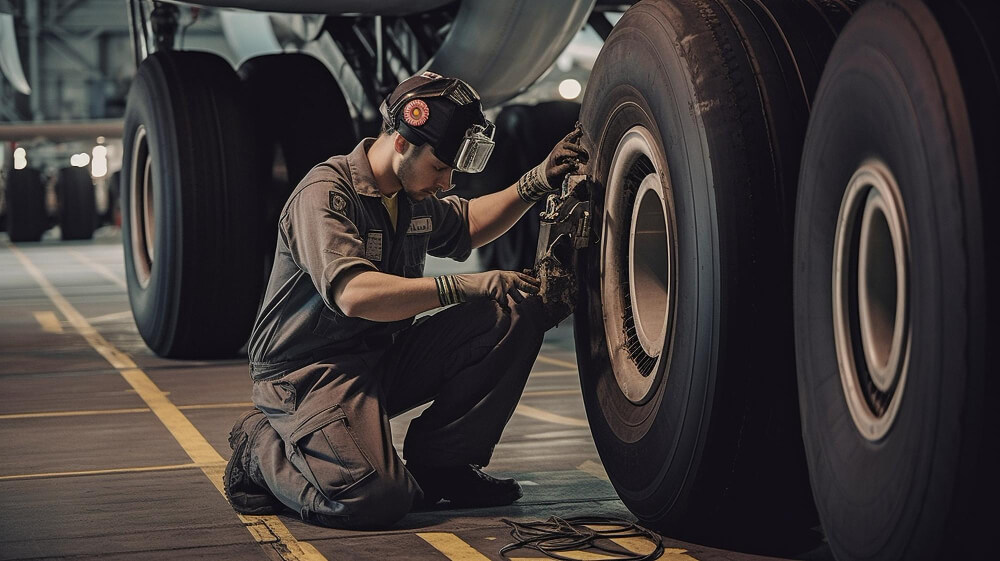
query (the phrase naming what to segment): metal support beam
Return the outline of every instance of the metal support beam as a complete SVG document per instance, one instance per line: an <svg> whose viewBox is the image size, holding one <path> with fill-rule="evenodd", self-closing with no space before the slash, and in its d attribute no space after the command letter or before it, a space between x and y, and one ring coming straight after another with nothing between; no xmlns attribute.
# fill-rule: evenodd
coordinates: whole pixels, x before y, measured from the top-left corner
<svg viewBox="0 0 1000 561"><path fill-rule="evenodd" d="M45 138L51 140L67 140L95 138L99 136L104 136L108 138L121 138L124 130L124 120L119 119L115 120L103 120L32 123L10 123L0 124L0 141L27 141L40 138Z"/></svg>
<svg viewBox="0 0 1000 561"><path fill-rule="evenodd" d="M148 36L145 24L145 12L142 5L143 0L127 0L127 7L129 23L129 28L136 69L149 54L150 50Z"/></svg>
<svg viewBox="0 0 1000 561"><path fill-rule="evenodd" d="M39 0L26 0L25 12L29 33L29 82L32 88L29 102L32 120L41 122L44 118L41 108L41 99L44 90L41 86L40 57L39 41L40 37L40 17Z"/></svg>
<svg viewBox="0 0 1000 561"><path fill-rule="evenodd" d="M155 47L155 51L170 51L174 49L174 42L179 25L179 8L175 5L162 2L154 2L154 8L150 17L153 32Z"/></svg>
<svg viewBox="0 0 1000 561"><path fill-rule="evenodd" d="M70 0L64 4L59 5L56 9L51 10L48 20L48 24L54 24L59 22L75 8L82 0Z"/></svg>
<svg viewBox="0 0 1000 561"><path fill-rule="evenodd" d="M47 44L60 53L72 62L80 66L92 77L103 79L103 74L94 63L90 61L73 46L58 30L58 28L53 28L44 34L44 38Z"/></svg>

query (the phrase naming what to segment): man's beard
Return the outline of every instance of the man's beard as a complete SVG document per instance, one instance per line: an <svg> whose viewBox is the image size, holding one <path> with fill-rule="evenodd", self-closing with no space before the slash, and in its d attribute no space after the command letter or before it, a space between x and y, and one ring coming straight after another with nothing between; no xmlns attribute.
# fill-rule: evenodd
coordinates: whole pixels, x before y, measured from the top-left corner
<svg viewBox="0 0 1000 561"><path fill-rule="evenodd" d="M415 176L417 175L413 168L417 159L416 148L403 157L398 170L397 177L405 193L411 197L415 195L431 196L433 194L426 190L420 189L416 182Z"/></svg>

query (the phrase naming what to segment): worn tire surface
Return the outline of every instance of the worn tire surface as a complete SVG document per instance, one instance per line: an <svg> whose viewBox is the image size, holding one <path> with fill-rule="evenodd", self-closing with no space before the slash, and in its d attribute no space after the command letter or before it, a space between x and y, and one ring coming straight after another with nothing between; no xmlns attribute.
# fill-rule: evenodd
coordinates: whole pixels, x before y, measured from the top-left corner
<svg viewBox="0 0 1000 561"><path fill-rule="evenodd" d="M197 358L233 356L248 339L263 282L259 229L262 213L258 180L253 166L246 162L253 156L252 133L238 77L226 61L208 52L157 52L143 61L130 90L125 118L122 194L124 252L130 302L138 330L149 347L162 357ZM144 129L152 183L150 199L155 224L151 256L143 246L142 221L137 213L145 199L136 189L143 171L132 168Z"/></svg>
<svg viewBox="0 0 1000 561"><path fill-rule="evenodd" d="M7 230L11 242L26 242L39 241L48 226L48 219L45 206L45 190L42 181L40 171L34 168L28 168L20 170L11 170L8 175L6 188Z"/></svg>
<svg viewBox="0 0 1000 561"><path fill-rule="evenodd" d="M242 63L238 69L254 127L255 173L262 179L260 196L264 206L263 218L258 230L264 274L269 275L277 238L277 218L290 193L311 168L333 156L347 154L354 148L358 140L348 104L337 82L323 63L310 55L299 53L286 53L254 57Z"/></svg>
<svg viewBox="0 0 1000 561"><path fill-rule="evenodd" d="M649 395L639 402L626 398L616 379L616 369L641 367L619 342L630 335L607 332L601 267L622 267L623 254L610 254L602 264L600 239L578 256L576 266L583 282L575 318L576 348L588 418L604 465L623 502L645 523L682 538L773 552L795 550L814 518L799 428L794 371L791 298L791 235L800 148L812 99L826 55L855 4L719 0L642 1L626 13L607 39L589 82L581 113L592 157L590 171L596 182L593 217L601 222L611 165L620 139L639 125L654 139L643 175L655 173L676 227L676 299L671 310L673 324L651 376L655 377ZM607 236L631 245L627 221L608 223ZM634 206L638 179L625 194L625 209ZM604 237L604 224L596 223L593 231Z"/></svg>
<svg viewBox="0 0 1000 561"><path fill-rule="evenodd" d="M58 204L58 216L62 240L81 240L92 239L97 223L96 195L94 185L89 172L87 168L71 167L66 167L59 170L58 180L55 187Z"/></svg>
<svg viewBox="0 0 1000 561"><path fill-rule="evenodd" d="M995 3L968 1L924 3L916 0L871 0L850 21L833 51L821 84L805 144L797 207L794 288L797 362L803 429L812 487L827 540L838 560L982 559L994 555L992 536L998 523L996 469L998 458L998 385L994 370L1000 308L994 288L998 282L996 221L998 166L994 151L1000 136L1000 82L997 71L998 39L985 22L997 21ZM885 433L866 435L847 404L851 389L843 380L857 378L863 388L868 376L856 316L850 317L851 360L837 354L833 319L838 313L831 304L835 237L846 189L858 166L876 158L894 175L908 227L906 322L910 348L890 397L901 401ZM873 409L879 419L890 413Z"/></svg>

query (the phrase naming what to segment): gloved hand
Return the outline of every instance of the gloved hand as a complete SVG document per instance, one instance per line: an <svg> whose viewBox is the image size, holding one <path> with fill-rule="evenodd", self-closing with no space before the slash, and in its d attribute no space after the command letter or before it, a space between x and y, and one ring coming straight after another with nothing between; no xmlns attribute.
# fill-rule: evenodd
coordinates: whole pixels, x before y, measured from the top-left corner
<svg viewBox="0 0 1000 561"><path fill-rule="evenodd" d="M481 273L449 275L435 277L440 302L442 306L468 301L487 298L495 300L505 306L508 293L516 301L520 301L521 296L518 290L531 294L537 294L539 290L540 280L520 272L495 270Z"/></svg>
<svg viewBox="0 0 1000 561"><path fill-rule="evenodd" d="M582 128L579 121L573 130L557 143L547 158L537 166L526 173L520 178L517 184L517 191L522 200L526 202L534 202L559 189L566 175L579 171L580 166L587 163L589 159L589 153L579 144L582 137Z"/></svg>

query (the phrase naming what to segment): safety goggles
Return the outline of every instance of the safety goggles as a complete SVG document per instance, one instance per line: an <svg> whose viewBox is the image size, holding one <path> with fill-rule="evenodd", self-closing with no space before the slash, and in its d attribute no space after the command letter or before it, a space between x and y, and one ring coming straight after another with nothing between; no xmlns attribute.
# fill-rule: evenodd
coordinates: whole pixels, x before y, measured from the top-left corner
<svg viewBox="0 0 1000 561"><path fill-rule="evenodd" d="M458 148L453 166L455 170L466 173L478 173L484 170L495 145L493 139L495 127L491 122L487 121L487 126L474 125L468 129Z"/></svg>

